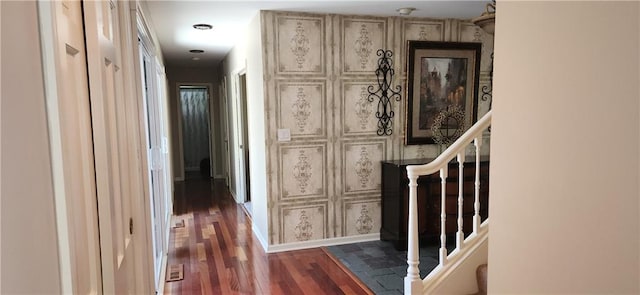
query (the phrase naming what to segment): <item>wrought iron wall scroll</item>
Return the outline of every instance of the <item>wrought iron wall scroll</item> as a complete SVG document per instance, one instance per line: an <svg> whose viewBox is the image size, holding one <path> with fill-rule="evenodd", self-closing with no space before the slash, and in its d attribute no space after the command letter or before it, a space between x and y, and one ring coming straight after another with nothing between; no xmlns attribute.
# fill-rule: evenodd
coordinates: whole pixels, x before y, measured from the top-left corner
<svg viewBox="0 0 640 295"><path fill-rule="evenodd" d="M377 54L379 56L378 63L378 67L375 72L377 79L378 89L375 89L374 85L370 85L367 89L369 93L368 100L373 103L377 98L378 104L376 114L376 118L378 118L378 126L377 135L381 136L386 135L391 135L393 131L392 129L394 113L392 106L392 100L400 101L401 97L401 86L396 86L394 91L390 84L393 80L394 72L392 58L393 54L391 50L378 49Z"/></svg>
<svg viewBox="0 0 640 295"><path fill-rule="evenodd" d="M489 75L489 85L484 85L481 90L482 91L481 100L484 101L489 101L489 110L491 110L492 106L492 98L493 78L493 61L494 53L491 53L491 67Z"/></svg>

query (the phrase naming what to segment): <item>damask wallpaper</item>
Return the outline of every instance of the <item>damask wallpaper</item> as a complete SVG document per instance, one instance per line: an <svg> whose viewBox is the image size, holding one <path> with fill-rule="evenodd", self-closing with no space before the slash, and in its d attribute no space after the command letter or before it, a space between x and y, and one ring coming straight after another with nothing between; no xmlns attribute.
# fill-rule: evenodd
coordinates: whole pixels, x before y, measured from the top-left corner
<svg viewBox="0 0 640 295"><path fill-rule="evenodd" d="M439 148L433 145L415 146L404 146L404 117L406 92L406 40L482 42L483 46L480 86L488 84L493 39L479 28L465 20L309 14L271 11L261 11L266 108L269 232L269 244L273 245L339 237L373 234L379 233L381 218L381 160L437 156ZM393 122L393 136L376 136L376 104L368 101L367 87L376 83L377 49L393 49L396 77L392 85L402 85L403 99L393 105L396 116ZM291 141L277 141L277 129L290 129ZM488 110L488 102L479 101L479 117Z"/></svg>

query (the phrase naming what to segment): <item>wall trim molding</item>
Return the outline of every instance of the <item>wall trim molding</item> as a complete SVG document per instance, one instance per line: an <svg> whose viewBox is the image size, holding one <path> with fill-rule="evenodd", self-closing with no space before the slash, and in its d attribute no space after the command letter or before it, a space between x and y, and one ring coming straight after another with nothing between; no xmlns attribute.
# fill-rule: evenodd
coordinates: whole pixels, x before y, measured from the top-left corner
<svg viewBox="0 0 640 295"><path fill-rule="evenodd" d="M360 235L354 236L340 237L317 240L290 243L284 244L272 245L268 246L265 252L268 253L274 253L286 251L298 250L328 246L371 241L380 240L380 233L375 233L373 234Z"/></svg>

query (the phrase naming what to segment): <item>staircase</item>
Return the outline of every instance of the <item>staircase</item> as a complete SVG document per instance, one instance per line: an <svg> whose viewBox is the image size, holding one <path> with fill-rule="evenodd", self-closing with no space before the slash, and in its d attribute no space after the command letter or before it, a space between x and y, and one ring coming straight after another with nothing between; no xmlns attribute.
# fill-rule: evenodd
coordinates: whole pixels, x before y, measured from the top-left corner
<svg viewBox="0 0 640 295"><path fill-rule="evenodd" d="M479 212L480 208L480 150L483 132L489 128L491 124L492 113L489 111L439 156L430 163L422 165L415 165L407 166L407 176L409 180L409 201L407 271L407 275L404 280L404 294L469 294L478 291L474 278L476 267L487 262L489 218L482 222ZM441 227L439 257L439 265L423 279L419 272L419 265L417 191L417 177L439 173L441 180L441 212L440 221ZM446 247L446 213L445 209L448 168L450 162L456 157L459 167L459 179L463 179L463 169L465 161L465 150L471 143L475 148L475 181L473 227L472 233L466 236L463 230L463 183L459 180L458 197L457 231L455 234L456 248L449 254ZM486 295L486 284L484 290Z"/></svg>

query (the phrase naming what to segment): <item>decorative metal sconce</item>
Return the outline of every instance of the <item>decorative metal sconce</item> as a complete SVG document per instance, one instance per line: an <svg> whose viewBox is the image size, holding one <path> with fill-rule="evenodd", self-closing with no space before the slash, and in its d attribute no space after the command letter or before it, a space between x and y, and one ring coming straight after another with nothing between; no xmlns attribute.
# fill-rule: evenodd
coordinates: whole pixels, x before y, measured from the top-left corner
<svg viewBox="0 0 640 295"><path fill-rule="evenodd" d="M394 112L392 109L392 98L399 102L401 98L401 86L396 86L395 91L390 85L393 80L394 72L392 58L393 54L391 50L378 49L377 54L380 58L378 60L378 67L375 72L377 79L378 89L374 91L374 85L370 85L367 89L369 93L368 100L373 103L377 98L378 102L376 116L378 119L378 125L377 136L392 135L392 120L394 116Z"/></svg>

